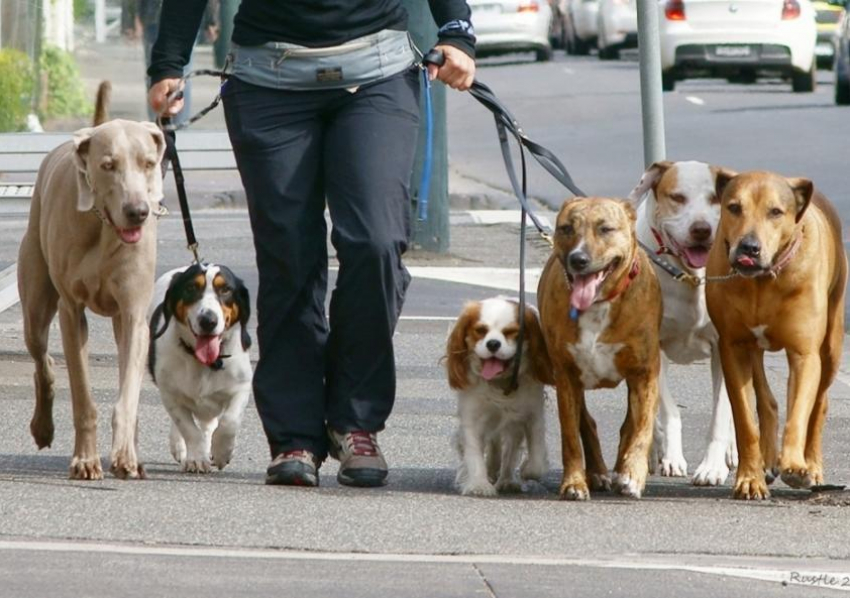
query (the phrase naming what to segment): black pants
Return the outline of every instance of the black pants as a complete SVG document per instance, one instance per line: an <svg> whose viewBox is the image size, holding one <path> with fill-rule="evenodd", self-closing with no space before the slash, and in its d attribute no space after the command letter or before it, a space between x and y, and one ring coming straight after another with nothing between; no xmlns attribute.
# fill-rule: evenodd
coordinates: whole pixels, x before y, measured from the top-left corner
<svg viewBox="0 0 850 598"><path fill-rule="evenodd" d="M259 358L253 381L254 396L273 457L286 450L307 449L323 459L327 454L326 424L341 432L358 430L381 431L395 399L395 368L392 338L410 278L400 259L409 241L409 185L418 131L419 80L412 70L350 92L346 90L295 92L259 87L231 78L223 95L227 125L248 202L259 276L257 303ZM326 201L333 225L331 239L339 260L339 272L327 319L325 309L328 264L325 210Z"/></svg>

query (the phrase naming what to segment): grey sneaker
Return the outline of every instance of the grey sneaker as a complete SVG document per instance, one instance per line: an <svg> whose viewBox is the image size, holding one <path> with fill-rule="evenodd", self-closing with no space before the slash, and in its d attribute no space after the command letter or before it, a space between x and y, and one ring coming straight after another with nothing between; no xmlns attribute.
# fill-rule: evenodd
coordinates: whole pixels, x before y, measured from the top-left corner
<svg viewBox="0 0 850 598"><path fill-rule="evenodd" d="M276 456L267 469L267 475L265 481L266 485L314 486L318 486L319 482L318 473L319 463L313 454L306 450L293 450L281 453Z"/></svg>
<svg viewBox="0 0 850 598"><path fill-rule="evenodd" d="M340 465L337 479L341 484L360 487L369 487L384 486L388 472L387 464L377 443L376 433L361 431L353 431L342 434L328 428L331 456L340 461Z"/></svg>

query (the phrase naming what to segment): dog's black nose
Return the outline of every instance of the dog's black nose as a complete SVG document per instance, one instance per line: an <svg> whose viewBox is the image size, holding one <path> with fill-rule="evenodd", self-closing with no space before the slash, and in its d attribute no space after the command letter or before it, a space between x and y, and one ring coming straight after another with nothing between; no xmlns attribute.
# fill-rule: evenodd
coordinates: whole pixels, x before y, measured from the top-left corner
<svg viewBox="0 0 850 598"><path fill-rule="evenodd" d="M492 353L497 352L501 346L501 342L498 340L492 339L486 342L486 346L488 350Z"/></svg>
<svg viewBox="0 0 850 598"><path fill-rule="evenodd" d="M569 255L568 260L569 265L572 270L579 272L583 271L590 265L591 261L590 257L582 251L574 251Z"/></svg>
<svg viewBox="0 0 850 598"><path fill-rule="evenodd" d="M150 210L147 202L140 202L124 206L123 210L125 217L130 224L135 225L141 225L148 217Z"/></svg>
<svg viewBox="0 0 850 598"><path fill-rule="evenodd" d="M218 317L213 311L203 311L198 315L197 322L198 326L203 333L211 333L216 329L218 322Z"/></svg>
<svg viewBox="0 0 850 598"><path fill-rule="evenodd" d="M738 249L739 252L750 257L758 257L761 250L761 246L759 240L755 237L751 235L748 235L741 239Z"/></svg>
<svg viewBox="0 0 850 598"><path fill-rule="evenodd" d="M711 238L712 228L708 222L702 221L697 221L692 224L689 230L690 235L692 239L698 242L706 241Z"/></svg>

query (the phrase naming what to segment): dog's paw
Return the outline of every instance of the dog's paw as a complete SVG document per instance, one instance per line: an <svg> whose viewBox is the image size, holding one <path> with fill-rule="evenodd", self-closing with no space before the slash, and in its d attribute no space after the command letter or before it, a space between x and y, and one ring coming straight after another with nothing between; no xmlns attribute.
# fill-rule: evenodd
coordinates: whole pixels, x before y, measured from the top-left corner
<svg viewBox="0 0 850 598"><path fill-rule="evenodd" d="M54 438L54 423L51 414L35 413L30 423L30 428L31 434L39 450L50 447Z"/></svg>
<svg viewBox="0 0 850 598"><path fill-rule="evenodd" d="M230 463L235 447L235 438L232 436L216 436L214 433L212 440L212 445L211 447L213 463L220 471Z"/></svg>
<svg viewBox="0 0 850 598"><path fill-rule="evenodd" d="M687 463L684 456L680 455L667 457L662 457L659 463L658 471L659 475L667 477L687 477Z"/></svg>
<svg viewBox="0 0 850 598"><path fill-rule="evenodd" d="M116 477L123 480L132 479L146 479L146 474L143 465L136 460L135 457L120 453L112 456L110 469L111 473Z"/></svg>
<svg viewBox="0 0 850 598"><path fill-rule="evenodd" d="M211 463L209 459L187 457L181 464L182 471L186 473L191 473L206 474L211 472Z"/></svg>
<svg viewBox="0 0 850 598"><path fill-rule="evenodd" d="M548 471L548 465L544 462L537 462L525 461L520 468L520 476L522 480L530 480L541 481Z"/></svg>
<svg viewBox="0 0 850 598"><path fill-rule="evenodd" d="M642 494L644 484L635 477L628 473L622 473L614 472L612 483L613 489L622 496L639 499Z"/></svg>
<svg viewBox="0 0 850 598"><path fill-rule="evenodd" d="M715 463L708 462L707 457L697 469L692 479L692 484L696 486L716 486L724 484L730 471L725 462Z"/></svg>
<svg viewBox="0 0 850 598"><path fill-rule="evenodd" d="M510 494L514 494L522 492L522 486L520 481L514 477L510 477L508 478L500 479L495 483L495 487L498 493Z"/></svg>
<svg viewBox="0 0 850 598"><path fill-rule="evenodd" d="M786 468L781 470L781 478L783 482L791 488L800 489L805 489L811 487L814 483L813 477L807 467L801 467L797 468Z"/></svg>
<svg viewBox="0 0 850 598"><path fill-rule="evenodd" d="M588 475L589 484L591 491L598 492L606 492L611 490L612 486L611 478L606 474L592 473Z"/></svg>
<svg viewBox="0 0 850 598"><path fill-rule="evenodd" d="M739 471L735 484L733 492L733 497L741 500L763 500L770 496L763 474L757 475L753 475L743 474Z"/></svg>
<svg viewBox="0 0 850 598"><path fill-rule="evenodd" d="M498 492L495 486L488 481L484 480L472 481L465 484L460 488L461 494L465 496L489 497L493 497L497 496Z"/></svg>
<svg viewBox="0 0 850 598"><path fill-rule="evenodd" d="M590 499L590 495L588 487L586 483L582 481L580 482L563 482L560 488L560 496L562 500L579 501L585 501Z"/></svg>
<svg viewBox="0 0 850 598"><path fill-rule="evenodd" d="M771 485L780 475L780 471L778 467L769 467L764 469L765 476L765 480L767 485Z"/></svg>
<svg viewBox="0 0 850 598"><path fill-rule="evenodd" d="M169 447L171 455L177 463L181 463L186 460L187 453L187 449L185 441L176 428L177 427L173 427L169 439Z"/></svg>
<svg viewBox="0 0 850 598"><path fill-rule="evenodd" d="M82 458L75 456L72 460L69 471L69 478L79 480L99 480L103 479L103 473L100 457L88 458Z"/></svg>

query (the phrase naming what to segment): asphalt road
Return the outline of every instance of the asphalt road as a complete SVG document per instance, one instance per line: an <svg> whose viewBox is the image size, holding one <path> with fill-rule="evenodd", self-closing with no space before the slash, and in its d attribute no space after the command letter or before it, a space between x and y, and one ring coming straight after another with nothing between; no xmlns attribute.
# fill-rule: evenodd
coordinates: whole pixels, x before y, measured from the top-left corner
<svg viewBox="0 0 850 598"><path fill-rule="evenodd" d="M481 225L455 214L450 256L413 253L406 262L418 275L410 291L396 339L399 386L396 407L381 440L393 471L387 488L363 491L337 485L333 461L323 465L320 489L267 488L261 484L268 455L254 406L248 407L234 461L223 471L200 477L179 473L167 450L168 420L152 382L145 380L140 408L141 450L151 478L144 482L76 482L65 479L73 442L67 378L55 324L51 341L57 360L56 439L51 449L37 452L27 430L32 407L32 366L23 346L19 306L0 312L0 405L4 433L0 437L0 597L83 596L500 596L831 596L850 585L850 499L846 494L815 496L775 484L772 499L757 504L732 501L729 487L697 489L682 479L652 477L640 502L600 494L584 505L559 502L559 434L554 399L547 403L547 438L552 469L542 484L530 484L521 495L488 500L459 497L453 487L455 402L440 364L447 328L465 300L499 293L500 268L514 268L518 226L510 224ZM526 64L523 57L481 67L480 76L507 102L533 138L556 151L570 167L579 185L606 196L627 194L642 172L636 63L565 59L560 52L555 63ZM809 96L792 95L783 84L734 85L687 81L668 97L668 149L671 156L703 159L737 168L768 168L813 177L833 198L842 191L841 149L834 122L847 112L830 107L828 86ZM467 96L450 94L450 158L454 168L483 185L506 186L490 117ZM244 210L210 210L196 213L196 228L206 257L230 265L257 292L250 232ZM685 454L692 470L700 458L710 412L708 365L672 368L672 389L683 410ZM100 413L100 450L108 455L110 410L116 394L117 364L111 331L104 319L90 319L91 382ZM834 484L850 484L850 358L835 386L825 434L826 476ZM590 408L598 420L604 455L611 462L624 409L624 388L591 393ZM187 262L178 217L160 221L159 272ZM0 204L0 270L13 263L26 216L4 212ZM767 359L769 381L782 404L787 373L782 355ZM561 195L542 173L533 174L532 193L556 206ZM540 266L546 251L533 245L528 262ZM231 177L215 180L224 192L239 184ZM804 144L801 139L818 139L824 152ZM465 283L454 277L456 267L464 269Z"/></svg>

